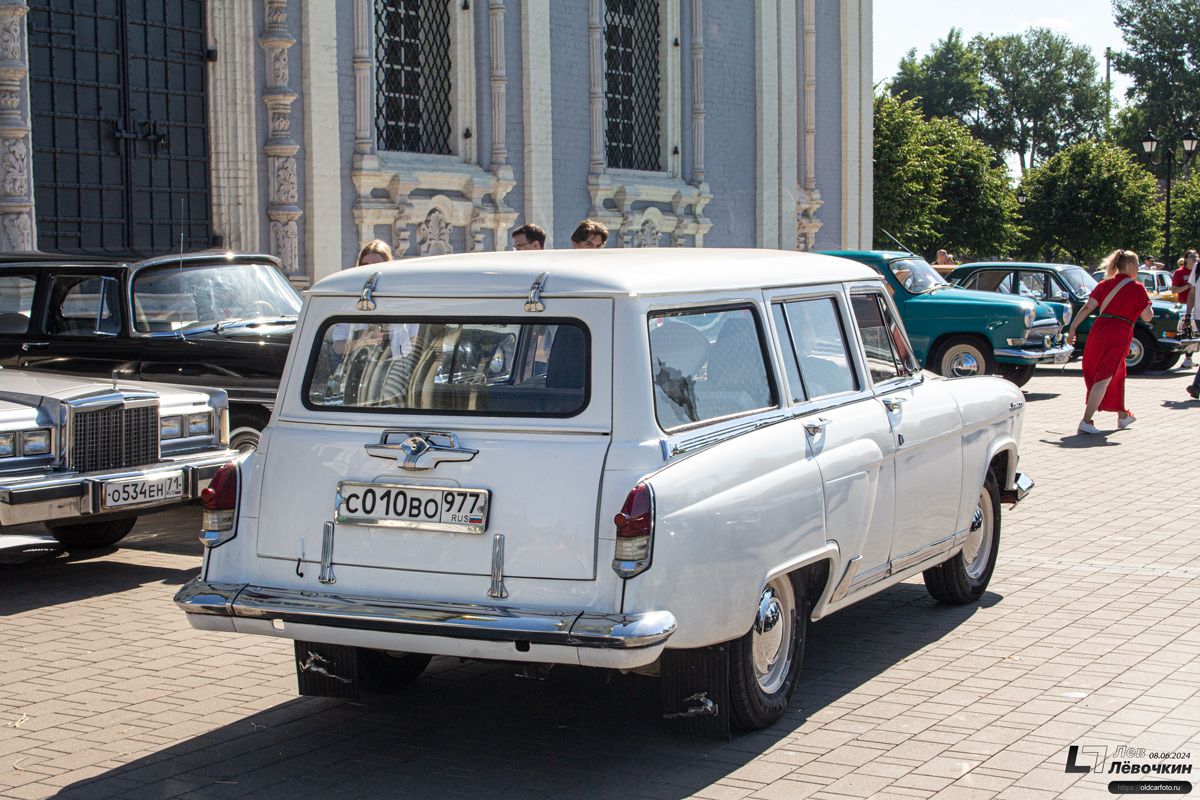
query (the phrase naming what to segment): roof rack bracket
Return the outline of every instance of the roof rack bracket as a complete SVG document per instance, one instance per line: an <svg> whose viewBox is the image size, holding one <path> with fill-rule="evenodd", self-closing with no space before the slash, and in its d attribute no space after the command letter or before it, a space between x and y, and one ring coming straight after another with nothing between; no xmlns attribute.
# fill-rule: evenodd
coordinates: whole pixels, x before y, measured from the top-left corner
<svg viewBox="0 0 1200 800"><path fill-rule="evenodd" d="M540 301L540 294L544 289L545 283L548 277L548 272L542 272L535 281L530 290L524 308L525 312L545 312L545 305Z"/></svg>
<svg viewBox="0 0 1200 800"><path fill-rule="evenodd" d="M372 298L372 293L375 289L378 280L381 276L382 272L374 272L367 280L364 284L360 298L357 303L358 310L363 311L374 311L376 307L376 303Z"/></svg>

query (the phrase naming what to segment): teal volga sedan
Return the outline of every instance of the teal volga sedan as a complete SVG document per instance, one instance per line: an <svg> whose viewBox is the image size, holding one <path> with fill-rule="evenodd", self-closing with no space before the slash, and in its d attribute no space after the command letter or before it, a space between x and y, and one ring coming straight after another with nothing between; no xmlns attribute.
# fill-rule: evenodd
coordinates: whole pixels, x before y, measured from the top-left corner
<svg viewBox="0 0 1200 800"><path fill-rule="evenodd" d="M1067 323L1085 304L1097 281L1080 266L1044 263L981 262L961 267L951 272L948 277L952 282L965 288L1026 297L1055 305L1065 314ZM1179 326L1182 304L1161 300L1152 300L1153 318L1150 323L1137 320L1130 351L1126 359L1127 373L1139 374L1151 369L1166 370L1174 366L1183 355L1200 350L1200 338L1179 336ZM1075 347L1077 355L1081 355L1088 332L1097 317L1093 314L1079 325Z"/></svg>
<svg viewBox="0 0 1200 800"><path fill-rule="evenodd" d="M825 251L830 255L841 256L870 266L884 276L918 358L924 367L942 375L954 377L982 374L1000 374L1020 386L1028 382L1038 364L1060 364L1069 361L1073 348L1064 342L1062 312L1033 298L971 291L951 285L922 258L902 251Z"/></svg>

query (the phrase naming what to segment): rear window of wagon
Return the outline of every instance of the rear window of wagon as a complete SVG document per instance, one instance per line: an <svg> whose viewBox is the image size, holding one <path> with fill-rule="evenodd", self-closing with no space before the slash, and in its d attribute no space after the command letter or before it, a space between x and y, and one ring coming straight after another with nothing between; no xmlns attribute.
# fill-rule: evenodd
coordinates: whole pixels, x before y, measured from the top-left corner
<svg viewBox="0 0 1200 800"><path fill-rule="evenodd" d="M304 385L304 404L311 409L334 411L345 410L400 414L438 414L490 416L572 417L586 408L590 395L590 338L586 327L577 320L545 319L533 324L526 319L372 317L368 323L361 317L332 319L321 327L311 356Z"/></svg>

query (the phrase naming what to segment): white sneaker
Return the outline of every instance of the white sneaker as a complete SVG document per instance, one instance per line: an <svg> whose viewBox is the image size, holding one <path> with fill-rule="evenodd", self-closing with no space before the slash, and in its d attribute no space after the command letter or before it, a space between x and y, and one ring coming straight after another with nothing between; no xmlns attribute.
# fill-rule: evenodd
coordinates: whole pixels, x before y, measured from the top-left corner
<svg viewBox="0 0 1200 800"><path fill-rule="evenodd" d="M1124 430L1136 422L1136 417L1130 414L1118 420L1118 428Z"/></svg>
<svg viewBox="0 0 1200 800"><path fill-rule="evenodd" d="M1192 359L1189 357L1184 359L1181 365L1181 368L1186 369L1194 368L1195 364Z"/></svg>
<svg viewBox="0 0 1200 800"><path fill-rule="evenodd" d="M1085 434L1098 434L1102 432L1092 423L1084 420L1079 423L1078 429L1078 433Z"/></svg>

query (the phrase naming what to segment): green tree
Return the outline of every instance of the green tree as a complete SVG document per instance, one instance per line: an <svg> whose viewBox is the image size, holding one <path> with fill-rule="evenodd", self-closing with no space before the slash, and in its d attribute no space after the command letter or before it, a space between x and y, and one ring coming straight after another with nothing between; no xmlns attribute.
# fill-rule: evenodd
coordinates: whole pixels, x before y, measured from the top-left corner
<svg viewBox="0 0 1200 800"><path fill-rule="evenodd" d="M938 227L946 222L938 210L944 181L942 155L938 149L930 147L927 124L913 100L899 100L888 95L877 95L874 99L874 215L875 247L885 249L895 247L884 231L899 237L911 248L936 239Z"/></svg>
<svg viewBox="0 0 1200 800"><path fill-rule="evenodd" d="M1173 194L1172 215L1172 241L1177 242L1179 246L1174 248L1177 254L1190 249L1200 249L1200 173L1194 173L1190 180L1182 184L1176 184ZM1174 263L1167 266L1174 269Z"/></svg>
<svg viewBox="0 0 1200 800"><path fill-rule="evenodd" d="M928 257L943 247L959 253L996 254L1007 251L1019 235L1013 222L1015 202L1005 169L993 163L992 152L986 145L974 139L962 123L949 119L924 120L914 100L900 100L887 94L875 97L874 171L875 247L889 249L895 246L886 233L894 234L907 246Z"/></svg>
<svg viewBox="0 0 1200 800"><path fill-rule="evenodd" d="M915 100L926 118L950 117L966 122L974 118L984 97L984 89L981 79L981 64L978 54L963 42L961 29L952 28L946 38L933 45L929 54L919 59L915 47L901 60L898 72L888 88L892 96Z"/></svg>
<svg viewBox="0 0 1200 800"><path fill-rule="evenodd" d="M1096 60L1087 48L1074 44L1066 37L1045 28L1032 27L1023 34L974 39L971 46L980 56L985 93L982 118L973 132L1000 153L1008 152L1017 155L1022 172L1076 142L1100 135L1104 127L1106 104L1105 85L1098 77Z"/></svg>
<svg viewBox="0 0 1200 800"><path fill-rule="evenodd" d="M1069 147L1025 174L1022 184L1029 198L1022 210L1023 226L1028 257L1049 261L1064 253L1076 264L1094 263L1106 253L1118 247L1153 253L1161 244L1163 211L1154 177L1125 150L1113 144L1097 141L1085 141Z"/></svg>
<svg viewBox="0 0 1200 800"><path fill-rule="evenodd" d="M1113 0L1114 19L1129 49L1115 54L1114 66L1133 80L1129 98L1140 111L1142 122L1154 127L1158 136L1164 141L1178 143L1182 134L1197 123L1196 117L1200 114L1200 0ZM1147 132L1144 127L1137 135L1138 141Z"/></svg>

